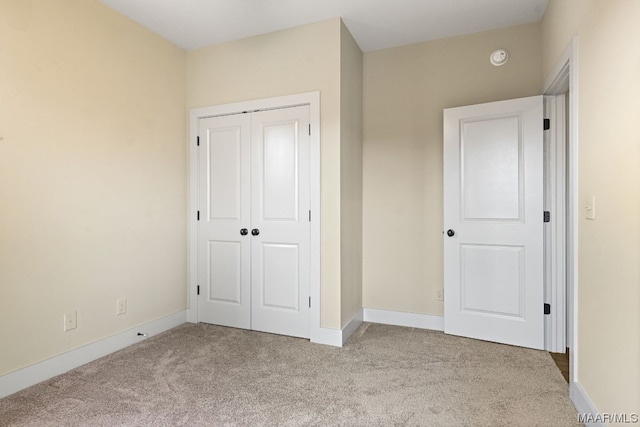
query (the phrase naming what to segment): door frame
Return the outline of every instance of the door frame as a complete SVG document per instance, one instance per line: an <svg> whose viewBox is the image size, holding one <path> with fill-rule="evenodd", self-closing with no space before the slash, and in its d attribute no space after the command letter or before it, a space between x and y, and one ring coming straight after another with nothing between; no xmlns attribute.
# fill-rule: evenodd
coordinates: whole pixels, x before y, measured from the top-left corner
<svg viewBox="0 0 640 427"><path fill-rule="evenodd" d="M567 179L566 156L567 149L566 142L566 98L564 93L557 95L544 95L544 102L545 118L550 120L550 127L544 134L545 155L544 162L544 176L545 180L544 197L544 210L550 212L550 221L544 225L544 302L550 304L551 310L550 315L544 316L545 342L545 350L557 353L565 353L567 345L567 302L566 293L567 289L566 230L567 217L566 186Z"/></svg>
<svg viewBox="0 0 640 427"><path fill-rule="evenodd" d="M566 230L551 230L551 246L562 245L563 236L567 237L564 243L566 269L566 290L562 289L552 283L550 301L552 305L550 323L557 325L561 322L557 320L560 316L566 320L566 346L570 348L570 383L578 382L578 289L578 223L580 210L578 204L578 151L579 145L578 128L578 37L574 36L561 55L544 83L544 95L560 95L568 92L568 104L565 111L567 148L566 153L566 161L557 162L552 151L552 162L555 166L555 175L561 174L566 177L567 183L566 188ZM558 328L550 327L551 341L558 342L557 334L562 333ZM558 264L554 265L554 258L551 257L551 272L559 270ZM558 300L566 295L566 303ZM551 182L552 187L560 182ZM555 191L565 191L556 187Z"/></svg>
<svg viewBox="0 0 640 427"><path fill-rule="evenodd" d="M317 337L323 333L320 324L320 220L321 216L320 207L320 92L310 92L299 94L245 101L190 109L189 162L189 193L188 216L189 235L188 250L188 281L189 285L188 296L187 321L191 323L198 323L197 284L197 233L198 225L197 221L199 180L198 175L198 150L197 141L199 120L202 118L309 105L311 131L310 140L310 207L312 212L310 228L310 280L309 287L311 300L309 333L311 341L317 341Z"/></svg>

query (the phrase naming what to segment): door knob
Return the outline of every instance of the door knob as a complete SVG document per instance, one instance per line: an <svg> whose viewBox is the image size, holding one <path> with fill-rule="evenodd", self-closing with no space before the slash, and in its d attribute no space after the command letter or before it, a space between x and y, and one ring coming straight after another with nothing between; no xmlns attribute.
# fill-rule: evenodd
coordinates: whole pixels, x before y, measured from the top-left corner
<svg viewBox="0 0 640 427"><path fill-rule="evenodd" d="M251 234L254 236L256 236L260 234L260 230L256 228L255 228L251 230Z"/></svg>
<svg viewBox="0 0 640 427"><path fill-rule="evenodd" d="M240 231L240 233L243 237L244 236L248 234L248 229L244 228L243 227Z"/></svg>
<svg viewBox="0 0 640 427"><path fill-rule="evenodd" d="M449 237L453 237L455 235L455 231L451 229L448 229L450 230L446 230L448 231L446 232Z"/></svg>

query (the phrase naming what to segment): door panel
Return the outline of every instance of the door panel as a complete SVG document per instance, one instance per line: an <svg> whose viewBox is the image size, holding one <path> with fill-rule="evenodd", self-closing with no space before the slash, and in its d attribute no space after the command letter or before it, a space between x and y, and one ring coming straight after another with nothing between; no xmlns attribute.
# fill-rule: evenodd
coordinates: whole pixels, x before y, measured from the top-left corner
<svg viewBox="0 0 640 427"><path fill-rule="evenodd" d="M482 245L461 245L461 265L464 269L461 273L461 308L464 312L497 317L504 316L517 317L524 320L523 316L524 278L524 247L517 247ZM487 287L485 282L490 282L493 286Z"/></svg>
<svg viewBox="0 0 640 427"><path fill-rule="evenodd" d="M519 116L474 121L462 121L461 126L461 150L463 166L462 175L464 180L462 186L464 219L469 220L520 220L523 200L522 193L522 180L523 151L521 145Z"/></svg>
<svg viewBox="0 0 640 427"><path fill-rule="evenodd" d="M263 153L263 188L262 209L264 218L274 220L297 220L298 210L298 156L297 120L281 123L265 124L262 130L262 149L259 151Z"/></svg>
<svg viewBox="0 0 640 427"><path fill-rule="evenodd" d="M209 241L209 251L208 255L209 263L209 291L206 295L210 301L216 301L240 305L242 302L241 294L242 284L242 257L241 244L238 242L231 242Z"/></svg>
<svg viewBox="0 0 640 427"><path fill-rule="evenodd" d="M200 145L199 166L199 192L200 220L198 224L198 282L201 292L199 299L199 321L227 326L250 328L250 239L240 234L240 229L248 227L250 220L250 179L246 172L250 159L250 122L248 114L202 119L199 124Z"/></svg>
<svg viewBox="0 0 640 427"><path fill-rule="evenodd" d="M260 230L260 234L252 237L252 329L301 337L309 337L309 247L310 227L308 212L310 204L309 193L309 110L306 106L254 113L252 117L252 227Z"/></svg>
<svg viewBox="0 0 640 427"><path fill-rule="evenodd" d="M299 256L298 245L284 244L266 244L262 243L262 258L264 265L262 280L263 287L260 293L262 300L257 303L264 308L298 311L300 307L299 294L299 289L300 285L298 267L299 263Z"/></svg>
<svg viewBox="0 0 640 427"><path fill-rule="evenodd" d="M240 220L241 214L241 208L242 190L241 186L242 156L241 146L242 140L241 136L242 128L237 126L219 128L209 128L206 143L206 147L208 166L207 176L208 196L206 212L209 220L218 219L233 219Z"/></svg>
<svg viewBox="0 0 640 427"><path fill-rule="evenodd" d="M444 110L444 209L445 227L456 234L444 236L445 266L445 333L535 348L543 349L543 185L542 96L448 109Z"/></svg>

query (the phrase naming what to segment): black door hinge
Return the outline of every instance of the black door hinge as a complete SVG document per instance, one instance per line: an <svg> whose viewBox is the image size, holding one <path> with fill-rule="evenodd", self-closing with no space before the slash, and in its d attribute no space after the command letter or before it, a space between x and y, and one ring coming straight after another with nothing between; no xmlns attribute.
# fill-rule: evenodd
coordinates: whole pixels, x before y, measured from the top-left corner
<svg viewBox="0 0 640 427"><path fill-rule="evenodd" d="M308 300L308 305L310 309L311 307L311 297L309 297Z"/></svg>
<svg viewBox="0 0 640 427"><path fill-rule="evenodd" d="M201 212L197 211L197 221L201 220L200 219L200 213Z"/></svg>
<svg viewBox="0 0 640 427"><path fill-rule="evenodd" d="M311 210L309 210L309 222L311 222Z"/></svg>
<svg viewBox="0 0 640 427"><path fill-rule="evenodd" d="M197 146L200 146L200 139L198 135L197 138Z"/></svg>
<svg viewBox="0 0 640 427"><path fill-rule="evenodd" d="M551 312L551 305L547 303L545 303L544 306L544 313L545 315L549 315Z"/></svg>
<svg viewBox="0 0 640 427"><path fill-rule="evenodd" d="M197 285L197 295L200 295L200 287L201 286Z"/></svg>
<svg viewBox="0 0 640 427"><path fill-rule="evenodd" d="M311 125L310 123L308 129L309 127L309 137L311 134Z"/></svg>
<svg viewBox="0 0 640 427"><path fill-rule="evenodd" d="M550 119L545 118L543 121L543 130L549 130L550 128Z"/></svg>
<svg viewBox="0 0 640 427"><path fill-rule="evenodd" d="M544 211L543 216L543 221L546 223L550 222L550 212L548 211Z"/></svg>

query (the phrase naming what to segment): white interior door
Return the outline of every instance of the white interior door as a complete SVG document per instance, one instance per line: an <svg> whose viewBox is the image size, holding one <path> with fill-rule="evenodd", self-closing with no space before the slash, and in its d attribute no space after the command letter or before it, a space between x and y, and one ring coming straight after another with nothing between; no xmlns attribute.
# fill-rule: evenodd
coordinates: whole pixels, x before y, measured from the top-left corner
<svg viewBox="0 0 640 427"><path fill-rule="evenodd" d="M250 114L233 115L201 119L199 125L199 167L198 275L200 294L198 298L198 320L203 322L248 329L251 325L250 277L250 236L241 234L241 230L250 227Z"/></svg>
<svg viewBox="0 0 640 427"><path fill-rule="evenodd" d="M198 320L203 322L307 338L309 334L310 233L309 212L310 207L309 144L309 106L303 106L201 119L199 126L200 145L199 160L198 282L200 289L198 308Z"/></svg>
<svg viewBox="0 0 640 427"><path fill-rule="evenodd" d="M309 211L310 207L309 190L309 109L305 106L254 113L252 117L252 205L251 209L252 243L252 329L300 337L309 337L309 244L310 232Z"/></svg>
<svg viewBox="0 0 640 427"><path fill-rule="evenodd" d="M445 333L515 345L540 349L544 348L543 291L543 96L526 98L448 109L444 110L444 225Z"/></svg>

